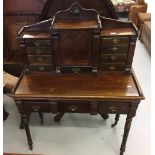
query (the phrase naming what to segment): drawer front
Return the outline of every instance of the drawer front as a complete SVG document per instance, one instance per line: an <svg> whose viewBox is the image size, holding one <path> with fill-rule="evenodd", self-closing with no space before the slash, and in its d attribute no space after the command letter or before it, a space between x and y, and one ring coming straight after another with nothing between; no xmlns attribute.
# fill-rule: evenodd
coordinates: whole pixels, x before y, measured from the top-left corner
<svg viewBox="0 0 155 155"><path fill-rule="evenodd" d="M101 65L101 70L104 71L115 71L122 70L120 71L124 70L125 64L121 64L120 62L120 64L116 63L108 63L110 64L106 63L107 64L104 63L102 64Z"/></svg>
<svg viewBox="0 0 155 155"><path fill-rule="evenodd" d="M129 38L127 37L110 37L108 38L102 38L102 45L107 44L116 44L114 45L123 44L128 44L129 40Z"/></svg>
<svg viewBox="0 0 155 155"><path fill-rule="evenodd" d="M128 52L128 45L115 45L107 46L103 44L102 45L102 49L101 53L108 54L113 54L126 53Z"/></svg>
<svg viewBox="0 0 155 155"><path fill-rule="evenodd" d="M78 67L75 66L71 67L61 67L61 72L64 73L87 73L92 72L92 67Z"/></svg>
<svg viewBox="0 0 155 155"><path fill-rule="evenodd" d="M41 55L52 54L51 51L52 50L48 47L38 47L40 48L34 47L27 47L27 53L31 55Z"/></svg>
<svg viewBox="0 0 155 155"><path fill-rule="evenodd" d="M105 62L110 63L117 62L121 63L125 63L126 58L126 54L102 54L101 57L101 62L104 63Z"/></svg>
<svg viewBox="0 0 155 155"><path fill-rule="evenodd" d="M47 47L45 46L49 47L50 45L50 40L45 40L41 39L43 40L26 40L25 42L26 46L30 46L39 47L44 46Z"/></svg>
<svg viewBox="0 0 155 155"><path fill-rule="evenodd" d="M53 70L53 65L30 65L30 71L33 71L36 72L34 71L39 72L48 72Z"/></svg>
<svg viewBox="0 0 155 155"><path fill-rule="evenodd" d="M52 110L52 105L48 104L50 103L46 103L42 102L44 103L30 102L23 102L25 103L17 104L17 106L20 112L24 111L25 112L51 112Z"/></svg>
<svg viewBox="0 0 155 155"><path fill-rule="evenodd" d="M115 113L118 114L116 113L123 114L127 114L129 112L130 108L130 103L125 102L123 103L117 102L119 103L115 102L105 102L107 103L103 102L99 102L98 105L98 113L105 113L103 112L108 113L113 113L111 114Z"/></svg>
<svg viewBox="0 0 155 155"><path fill-rule="evenodd" d="M29 55L28 57L29 63L33 64L34 63L52 63L52 56L50 55Z"/></svg>
<svg viewBox="0 0 155 155"><path fill-rule="evenodd" d="M58 111L62 112L66 112L81 113L88 113L89 111L89 103L85 102L58 102Z"/></svg>

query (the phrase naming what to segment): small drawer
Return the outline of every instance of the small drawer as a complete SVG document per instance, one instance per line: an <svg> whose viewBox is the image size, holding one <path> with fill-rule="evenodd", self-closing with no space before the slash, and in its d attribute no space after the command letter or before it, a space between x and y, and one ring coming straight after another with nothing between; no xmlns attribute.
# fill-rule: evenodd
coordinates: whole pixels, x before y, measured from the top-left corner
<svg viewBox="0 0 155 155"><path fill-rule="evenodd" d="M30 46L39 47L44 46L47 47L45 46L49 47L50 45L50 40L27 40L25 41L26 45L26 46Z"/></svg>
<svg viewBox="0 0 155 155"><path fill-rule="evenodd" d="M34 47L27 47L27 53L31 55L41 55L52 54L51 49L48 47L38 47L40 48Z"/></svg>
<svg viewBox="0 0 155 155"><path fill-rule="evenodd" d="M100 52L107 54L113 54L126 53L128 52L128 45L116 45L106 46L102 44L102 51Z"/></svg>
<svg viewBox="0 0 155 155"><path fill-rule="evenodd" d="M101 64L101 70L104 71L115 71L122 70L120 71L124 70L125 66L125 64L118 63L120 64L116 63L105 63Z"/></svg>
<svg viewBox="0 0 155 155"><path fill-rule="evenodd" d="M28 57L29 63L33 64L34 63L52 63L52 56L50 55L29 55Z"/></svg>
<svg viewBox="0 0 155 155"><path fill-rule="evenodd" d="M130 108L130 103L126 102L121 102L123 103L119 102L118 103L116 102L108 102L108 100L105 104L105 102L99 102L98 105L98 113L113 113L111 114L115 113L118 114L116 113L123 114L127 114L129 112Z"/></svg>
<svg viewBox="0 0 155 155"><path fill-rule="evenodd" d="M33 71L36 72L34 71L39 72L48 72L53 70L53 65L30 65L30 71Z"/></svg>
<svg viewBox="0 0 155 155"><path fill-rule="evenodd" d="M129 42L129 38L127 37L110 37L108 38L102 38L102 45L107 44L116 44L114 45L121 44L128 44Z"/></svg>
<svg viewBox="0 0 155 155"><path fill-rule="evenodd" d="M92 72L92 67L88 67L90 66L86 67L82 67L72 66L73 67L68 66L70 67L66 66L65 67L61 67L61 72L64 73L87 73Z"/></svg>
<svg viewBox="0 0 155 155"><path fill-rule="evenodd" d="M70 112L75 113L73 112L78 113L88 113L89 111L89 103L87 102L58 102L58 111L63 112Z"/></svg>
<svg viewBox="0 0 155 155"><path fill-rule="evenodd" d="M102 54L101 57L101 63L106 63L104 62L109 63L114 62L125 63L126 58L126 54Z"/></svg>

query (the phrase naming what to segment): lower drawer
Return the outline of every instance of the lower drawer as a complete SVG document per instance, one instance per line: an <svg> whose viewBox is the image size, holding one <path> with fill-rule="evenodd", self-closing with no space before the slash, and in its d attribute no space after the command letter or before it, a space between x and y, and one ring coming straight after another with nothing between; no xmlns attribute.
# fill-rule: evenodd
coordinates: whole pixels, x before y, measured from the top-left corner
<svg viewBox="0 0 155 155"><path fill-rule="evenodd" d="M35 71L39 72L37 71L42 72L48 72L53 70L53 65L44 65L43 64L41 65L36 64L38 65L32 65L31 63L30 67L30 71Z"/></svg>
<svg viewBox="0 0 155 155"><path fill-rule="evenodd" d="M77 112L82 113L88 113L89 111L89 103L87 102L58 102L58 111L61 112L76 112L79 113Z"/></svg>
<svg viewBox="0 0 155 155"><path fill-rule="evenodd" d="M119 102L100 102L99 101L98 106L97 110L98 108L98 113L112 113L127 114L129 112L130 108L130 103L126 102L121 102L123 103Z"/></svg>

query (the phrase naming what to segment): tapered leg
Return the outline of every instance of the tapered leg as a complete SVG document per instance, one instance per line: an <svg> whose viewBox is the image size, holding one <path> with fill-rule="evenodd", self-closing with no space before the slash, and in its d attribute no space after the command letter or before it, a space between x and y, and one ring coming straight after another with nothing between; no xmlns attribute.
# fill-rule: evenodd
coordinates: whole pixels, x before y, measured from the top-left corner
<svg viewBox="0 0 155 155"><path fill-rule="evenodd" d="M62 112L58 113L54 118L54 121L58 123L60 123L62 116L63 118L64 112Z"/></svg>
<svg viewBox="0 0 155 155"><path fill-rule="evenodd" d="M23 113L21 114L22 118L22 119L24 126L26 134L29 147L30 150L34 149L33 148L33 144L30 132L29 127L28 119L25 113Z"/></svg>
<svg viewBox="0 0 155 155"><path fill-rule="evenodd" d="M125 151L126 145L127 140L130 129L133 116L134 115L127 115L126 121L125 125L123 138L120 150L120 155L123 155Z"/></svg>
<svg viewBox="0 0 155 155"><path fill-rule="evenodd" d="M101 117L105 120L109 118L109 115L105 113L100 113Z"/></svg>
<svg viewBox="0 0 155 155"><path fill-rule="evenodd" d="M111 127L115 127L117 124L119 120L120 114L116 114L115 120L114 124L111 125Z"/></svg>
<svg viewBox="0 0 155 155"><path fill-rule="evenodd" d="M43 113L39 113L40 121L41 119L41 123L43 126Z"/></svg>

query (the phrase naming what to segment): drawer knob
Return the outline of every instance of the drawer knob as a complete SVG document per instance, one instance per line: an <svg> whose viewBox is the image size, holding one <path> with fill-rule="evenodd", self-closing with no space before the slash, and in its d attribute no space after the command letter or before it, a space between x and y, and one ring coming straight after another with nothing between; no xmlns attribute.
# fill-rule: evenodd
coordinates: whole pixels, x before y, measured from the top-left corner
<svg viewBox="0 0 155 155"><path fill-rule="evenodd" d="M113 61L114 61L118 59L118 57L114 55L113 55L109 58Z"/></svg>
<svg viewBox="0 0 155 155"><path fill-rule="evenodd" d="M117 68L113 65L111 66L109 66L110 71L111 70L115 70Z"/></svg>
<svg viewBox="0 0 155 155"><path fill-rule="evenodd" d="M38 111L40 110L40 107L35 105L36 106L32 106L33 111L37 112Z"/></svg>
<svg viewBox="0 0 155 155"><path fill-rule="evenodd" d="M38 57L35 59L39 62L42 62L44 60L43 57Z"/></svg>
<svg viewBox="0 0 155 155"><path fill-rule="evenodd" d="M112 40L114 44L117 44L121 41L117 38L115 38Z"/></svg>
<svg viewBox="0 0 155 155"><path fill-rule="evenodd" d="M35 40L34 45L38 47L41 46L41 42L40 41L36 41Z"/></svg>
<svg viewBox="0 0 155 155"><path fill-rule="evenodd" d="M46 68L44 66L40 66L39 65L38 70L42 71Z"/></svg>
<svg viewBox="0 0 155 155"><path fill-rule="evenodd" d="M72 105L70 107L69 105L69 110L73 112L77 110L78 108L78 106Z"/></svg>
<svg viewBox="0 0 155 155"><path fill-rule="evenodd" d="M114 52L118 50L118 48L114 46L115 47L113 47L110 49Z"/></svg>
<svg viewBox="0 0 155 155"><path fill-rule="evenodd" d="M115 106L111 106L110 108L109 106L109 111L110 109L113 113L114 112L118 111L119 107Z"/></svg>

